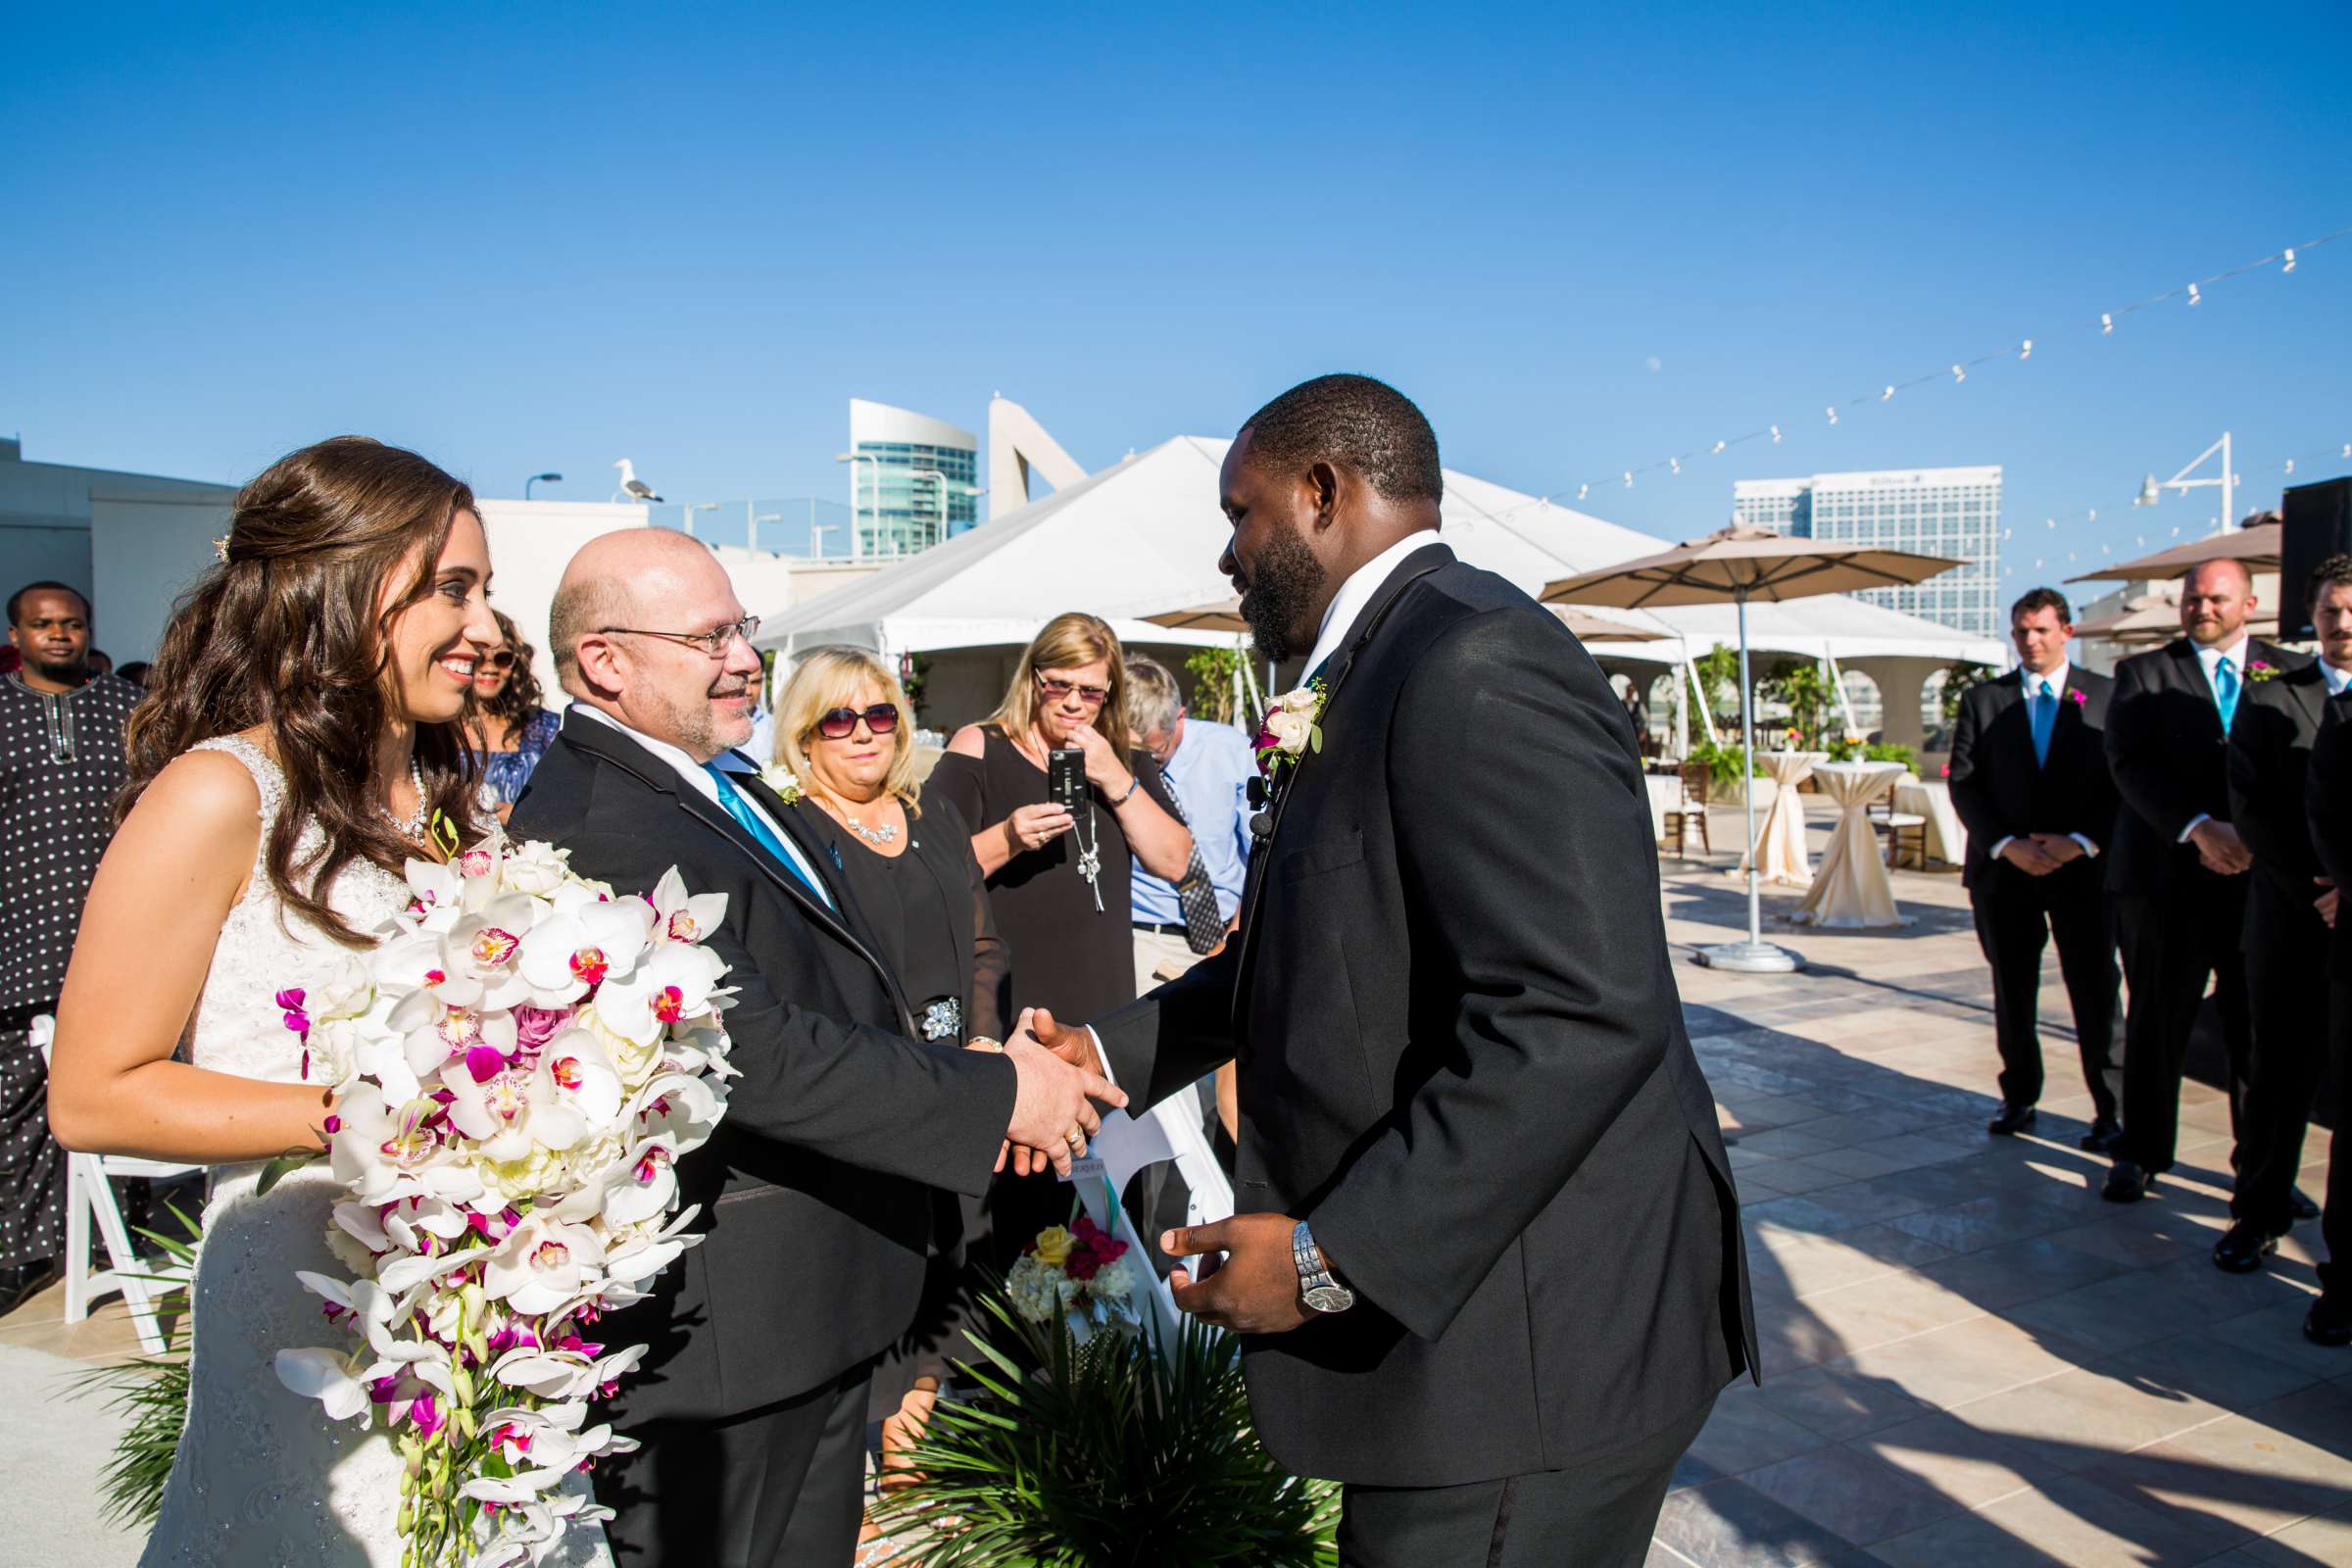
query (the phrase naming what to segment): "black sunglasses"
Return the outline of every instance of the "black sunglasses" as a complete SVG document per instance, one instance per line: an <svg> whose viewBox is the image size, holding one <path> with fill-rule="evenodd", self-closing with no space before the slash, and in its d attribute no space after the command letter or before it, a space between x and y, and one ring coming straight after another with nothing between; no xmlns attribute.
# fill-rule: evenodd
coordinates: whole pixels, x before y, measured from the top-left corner
<svg viewBox="0 0 2352 1568"><path fill-rule="evenodd" d="M877 736L891 734L898 724L898 711L893 704L879 703L860 710L845 707L832 710L820 715L815 722L815 731L827 739L844 739L852 735L860 719L864 721L870 732Z"/></svg>

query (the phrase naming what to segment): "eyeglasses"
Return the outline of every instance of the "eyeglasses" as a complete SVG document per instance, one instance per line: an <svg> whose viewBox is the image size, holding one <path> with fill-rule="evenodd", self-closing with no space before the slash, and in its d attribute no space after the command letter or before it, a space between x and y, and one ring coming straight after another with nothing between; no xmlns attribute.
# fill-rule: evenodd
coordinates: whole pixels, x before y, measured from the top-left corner
<svg viewBox="0 0 2352 1568"><path fill-rule="evenodd" d="M1075 691L1085 703L1092 706L1099 706L1105 702L1109 694L1107 688L1051 678L1041 673L1037 677L1041 693L1049 702L1060 702Z"/></svg>
<svg viewBox="0 0 2352 1568"><path fill-rule="evenodd" d="M510 670L515 662L515 655L510 651L502 651L485 657L481 662L493 670Z"/></svg>
<svg viewBox="0 0 2352 1568"><path fill-rule="evenodd" d="M600 635L621 634L651 636L701 648L709 658L718 659L724 656L731 640L739 636L749 645L761 625L761 616L747 615L738 620L701 633L672 632L632 628L605 627L598 629Z"/></svg>
<svg viewBox="0 0 2352 1568"><path fill-rule="evenodd" d="M820 715L815 722L815 732L828 739L850 738L861 718L871 733L878 736L893 733L898 723L898 711L893 704L879 703L860 710L846 707L834 709Z"/></svg>

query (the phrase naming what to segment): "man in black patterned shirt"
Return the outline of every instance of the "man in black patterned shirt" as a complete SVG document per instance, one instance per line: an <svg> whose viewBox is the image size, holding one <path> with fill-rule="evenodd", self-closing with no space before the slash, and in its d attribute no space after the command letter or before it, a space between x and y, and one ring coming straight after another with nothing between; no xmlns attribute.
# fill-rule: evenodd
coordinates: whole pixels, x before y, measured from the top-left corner
<svg viewBox="0 0 2352 1568"><path fill-rule="evenodd" d="M124 722L142 693L112 675L92 675L88 666L90 607L83 595L66 584L29 584L9 598L10 641L22 657L21 669L0 678L0 930L7 934L0 946L0 1313L48 1281L63 1250L66 1192L64 1153L49 1134L46 1116L46 1068L28 1034L33 1017L54 1011L87 889L113 831L113 805L125 777Z"/></svg>

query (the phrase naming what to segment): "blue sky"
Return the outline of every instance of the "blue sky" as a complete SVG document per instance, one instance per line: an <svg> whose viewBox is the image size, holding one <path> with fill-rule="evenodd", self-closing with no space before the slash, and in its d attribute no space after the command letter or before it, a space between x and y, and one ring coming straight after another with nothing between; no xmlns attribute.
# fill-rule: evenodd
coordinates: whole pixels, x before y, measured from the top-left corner
<svg viewBox="0 0 2352 1568"><path fill-rule="evenodd" d="M2015 567L2204 525L2211 494L2138 514L2126 505L2142 471L2165 475L2231 427L2251 505L2274 500L2284 458L2352 442L2352 239L2098 334L2098 313L2352 223L2352 124L2341 76L2352 15L2340 4L2258 7L1772 7L1206 10L719 7L16 8L0 106L11 242L0 250L0 430L22 429L30 458L221 479L242 478L290 446L349 428L416 446L499 495L545 467L572 476L555 495L603 500L619 455L676 499L840 494L849 396L902 403L979 429L992 390L1021 400L1090 467L1177 433L1220 434L1284 385L1333 368L1380 373L1423 403L1453 467L1567 501L1578 483L1778 420L1787 439L1592 494L1588 510L1674 538L1721 524L1735 477L1912 465L2003 463ZM2036 352L1826 421L1822 406L2031 334Z"/></svg>

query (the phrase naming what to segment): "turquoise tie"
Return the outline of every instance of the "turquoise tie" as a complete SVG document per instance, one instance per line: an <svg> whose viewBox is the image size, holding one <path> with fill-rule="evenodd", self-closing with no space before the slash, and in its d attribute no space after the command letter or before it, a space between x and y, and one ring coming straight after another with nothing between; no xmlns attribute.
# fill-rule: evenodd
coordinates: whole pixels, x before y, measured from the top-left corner
<svg viewBox="0 0 2352 1568"><path fill-rule="evenodd" d="M805 871L797 858L789 853L777 834L738 792L726 774L714 764L705 763L706 769L715 781L719 802L729 814L789 873L829 908L834 906L830 895Z"/></svg>
<svg viewBox="0 0 2352 1568"><path fill-rule="evenodd" d="M2034 697L2031 714L2033 740L2037 766L2046 764L2057 710L2057 701L2046 678L2037 679L2038 689Z"/></svg>
<svg viewBox="0 0 2352 1568"><path fill-rule="evenodd" d="M2214 679L2217 702L2225 733L2230 732L2239 696L2239 683L2230 659L2224 657L2217 661Z"/></svg>

